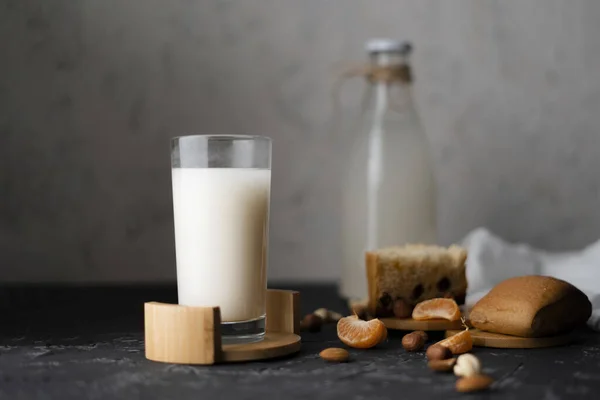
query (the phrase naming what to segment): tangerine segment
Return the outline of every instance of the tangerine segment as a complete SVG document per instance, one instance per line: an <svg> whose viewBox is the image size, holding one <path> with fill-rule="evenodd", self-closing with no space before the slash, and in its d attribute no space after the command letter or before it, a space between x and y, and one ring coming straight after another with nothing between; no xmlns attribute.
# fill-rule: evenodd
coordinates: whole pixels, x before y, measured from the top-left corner
<svg viewBox="0 0 600 400"><path fill-rule="evenodd" d="M473 346L473 342L472 337L468 329L447 338L437 343L451 350L452 354L456 355L466 353L472 350Z"/></svg>
<svg viewBox="0 0 600 400"><path fill-rule="evenodd" d="M349 316L339 319L337 326L337 333L340 340L345 344L351 347L358 348L371 348L382 342L387 336L387 329L383 323L378 319L373 319L369 321L362 320L355 316Z"/></svg>
<svg viewBox="0 0 600 400"><path fill-rule="evenodd" d="M460 319L461 315L459 307L454 299L446 298L436 298L434 299L426 300L417 304L413 310L412 318L416 320L428 320L442 318L451 321L456 321Z"/></svg>

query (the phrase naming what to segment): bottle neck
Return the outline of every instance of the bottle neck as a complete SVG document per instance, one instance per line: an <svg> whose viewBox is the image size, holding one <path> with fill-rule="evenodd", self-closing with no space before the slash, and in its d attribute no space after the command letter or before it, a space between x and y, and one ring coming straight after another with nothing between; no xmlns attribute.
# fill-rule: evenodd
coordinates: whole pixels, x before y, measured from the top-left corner
<svg viewBox="0 0 600 400"><path fill-rule="evenodd" d="M398 53L389 52L387 53L370 53L370 70L366 77L370 85L371 89L366 97L370 99L364 107L382 113L386 110L390 110L402 114L409 114L415 111L412 99L411 88L412 77L409 63L406 56Z"/></svg>
<svg viewBox="0 0 600 400"><path fill-rule="evenodd" d="M394 52L376 52L370 54L370 70L367 76L368 80L372 83L383 82L390 84L398 84L409 85L412 81L411 69L406 56L400 53Z"/></svg>
<svg viewBox="0 0 600 400"><path fill-rule="evenodd" d="M407 57L397 52L374 52L369 54L370 61L373 66L384 67L390 67L406 64L408 63Z"/></svg>

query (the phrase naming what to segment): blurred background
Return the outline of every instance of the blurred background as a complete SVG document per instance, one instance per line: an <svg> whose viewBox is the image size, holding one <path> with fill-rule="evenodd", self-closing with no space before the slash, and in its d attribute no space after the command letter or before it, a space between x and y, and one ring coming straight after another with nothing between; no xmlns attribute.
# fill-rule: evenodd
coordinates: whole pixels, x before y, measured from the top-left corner
<svg viewBox="0 0 600 400"><path fill-rule="evenodd" d="M592 0L457 1L261 0L227 1L151 0L0 0L0 282L175 282L175 268L169 149L170 137L188 133L249 133L270 136L274 141L271 223L270 279L281 281L335 281L339 274L339 208L329 167L346 156L330 135L331 90L341 66L365 62L364 42L376 36L410 40L414 45L414 98L431 147L438 184L439 237L442 244L457 242L475 227L485 226L506 239L550 250L578 249L600 238L600 23L600 2Z"/></svg>

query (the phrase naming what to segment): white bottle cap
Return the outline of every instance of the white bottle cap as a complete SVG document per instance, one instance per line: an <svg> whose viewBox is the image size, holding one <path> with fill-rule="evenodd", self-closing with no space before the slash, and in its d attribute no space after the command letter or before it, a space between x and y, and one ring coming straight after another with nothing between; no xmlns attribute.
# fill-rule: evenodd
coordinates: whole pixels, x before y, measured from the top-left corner
<svg viewBox="0 0 600 400"><path fill-rule="evenodd" d="M404 55L410 54L412 50L412 46L409 42L405 42L401 41L383 38L375 38L377 39L372 39L367 42L365 48L369 53L392 52L400 53Z"/></svg>

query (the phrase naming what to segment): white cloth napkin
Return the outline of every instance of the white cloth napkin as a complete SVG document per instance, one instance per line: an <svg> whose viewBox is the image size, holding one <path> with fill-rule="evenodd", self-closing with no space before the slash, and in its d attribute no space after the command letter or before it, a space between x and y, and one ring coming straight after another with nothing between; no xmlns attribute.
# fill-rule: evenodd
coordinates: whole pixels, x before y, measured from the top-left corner
<svg viewBox="0 0 600 400"><path fill-rule="evenodd" d="M510 277L535 274L552 276L570 283L582 290L588 297L592 303L593 310L592 315L588 321L590 328L600 332L600 240L580 251L557 253L553 253L536 249L524 244L510 244L483 228L478 228L468 234L461 244L468 249L467 270L467 277L469 285L466 301L467 305L472 305L489 291L493 286Z"/></svg>

